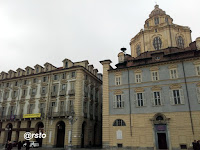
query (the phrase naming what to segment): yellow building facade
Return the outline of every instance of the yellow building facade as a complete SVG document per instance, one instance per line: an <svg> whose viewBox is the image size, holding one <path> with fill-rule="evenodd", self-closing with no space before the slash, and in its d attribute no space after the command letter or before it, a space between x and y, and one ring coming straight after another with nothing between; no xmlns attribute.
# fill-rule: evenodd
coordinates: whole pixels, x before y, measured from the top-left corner
<svg viewBox="0 0 200 150"><path fill-rule="evenodd" d="M101 82L102 76L97 69L94 69L93 65L89 65L88 61L74 62L68 59L64 59L62 67L56 67L47 62L44 66L36 65L34 69L28 66L25 70L21 69L17 69L17 71L10 70L8 73L4 72L1 72L0 79L0 144L4 145L7 140L16 141L25 141L24 135L26 132L35 133L46 133L46 138L32 138L31 141L38 141L41 147L66 147L71 146L76 147L101 146L101 103L102 99L101 97L102 91L101 87L102 81Z"/></svg>

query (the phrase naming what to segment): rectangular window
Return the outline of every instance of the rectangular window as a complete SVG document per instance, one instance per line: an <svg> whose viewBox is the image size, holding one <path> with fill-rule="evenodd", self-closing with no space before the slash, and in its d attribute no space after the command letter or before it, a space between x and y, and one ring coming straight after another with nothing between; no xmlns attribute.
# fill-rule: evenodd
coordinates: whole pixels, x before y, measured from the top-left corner
<svg viewBox="0 0 200 150"><path fill-rule="evenodd" d="M58 75L54 75L54 80L58 80Z"/></svg>
<svg viewBox="0 0 200 150"><path fill-rule="evenodd" d="M39 72L39 68L37 66L36 71L37 74Z"/></svg>
<svg viewBox="0 0 200 150"><path fill-rule="evenodd" d="M115 85L121 85L121 77L120 76L116 76L115 79Z"/></svg>
<svg viewBox="0 0 200 150"><path fill-rule="evenodd" d="M162 105L161 96L161 92L160 91L157 91L153 92L153 105L156 106Z"/></svg>
<svg viewBox="0 0 200 150"><path fill-rule="evenodd" d="M159 80L158 71L152 71L152 81L156 81Z"/></svg>
<svg viewBox="0 0 200 150"><path fill-rule="evenodd" d="M27 80L24 80L24 85L27 85Z"/></svg>
<svg viewBox="0 0 200 150"><path fill-rule="evenodd" d="M170 77L171 79L175 79L178 78L177 69L170 69Z"/></svg>
<svg viewBox="0 0 200 150"><path fill-rule="evenodd" d="M36 95L36 88L33 88L32 91L32 95Z"/></svg>
<svg viewBox="0 0 200 150"><path fill-rule="evenodd" d="M137 83L141 83L142 82L141 73L137 73L136 75L135 73L135 82Z"/></svg>
<svg viewBox="0 0 200 150"><path fill-rule="evenodd" d="M62 75L62 79L66 79L66 73L63 73Z"/></svg>
<svg viewBox="0 0 200 150"><path fill-rule="evenodd" d="M26 94L26 90L24 89L22 93L22 96L25 96Z"/></svg>
<svg viewBox="0 0 200 150"><path fill-rule="evenodd" d="M196 73L199 77L200 73L200 65L196 66Z"/></svg>
<svg viewBox="0 0 200 150"><path fill-rule="evenodd" d="M62 84L61 89L62 90L66 90L66 84Z"/></svg>
<svg viewBox="0 0 200 150"><path fill-rule="evenodd" d="M72 73L71 77L74 78L75 78L75 72L72 72Z"/></svg>
<svg viewBox="0 0 200 150"><path fill-rule="evenodd" d="M16 80L15 85L16 86L18 86L18 82Z"/></svg>
<svg viewBox="0 0 200 150"><path fill-rule="evenodd" d="M143 95L145 94L141 93L137 93L136 96L136 105L139 107L144 106L144 96Z"/></svg>
<svg viewBox="0 0 200 150"><path fill-rule="evenodd" d="M47 81L47 77L43 77L43 82L46 82Z"/></svg>
<svg viewBox="0 0 200 150"><path fill-rule="evenodd" d="M179 90L173 90L174 104L181 104L181 101L180 94Z"/></svg>
<svg viewBox="0 0 200 150"><path fill-rule="evenodd" d="M30 104L29 114L32 114L33 113L34 105L35 104Z"/></svg>
<svg viewBox="0 0 200 150"><path fill-rule="evenodd" d="M175 90L171 90L171 95L170 99L171 105L185 104L184 103L184 97L183 90L182 89L179 89Z"/></svg>
<svg viewBox="0 0 200 150"><path fill-rule="evenodd" d="M115 95L113 104L114 108L124 108L124 100L122 99L122 95Z"/></svg>
<svg viewBox="0 0 200 150"><path fill-rule="evenodd" d="M29 69L27 69L27 75L29 75Z"/></svg>
<svg viewBox="0 0 200 150"><path fill-rule="evenodd" d="M8 84L7 82L6 87L9 87L9 83Z"/></svg>
<svg viewBox="0 0 200 150"><path fill-rule="evenodd" d="M56 85L54 85L53 88L53 92L56 92Z"/></svg>
<svg viewBox="0 0 200 150"><path fill-rule="evenodd" d="M51 105L51 107L55 107L56 102L52 102Z"/></svg>
<svg viewBox="0 0 200 150"><path fill-rule="evenodd" d="M75 88L75 82L70 82L71 90L74 90Z"/></svg>
<svg viewBox="0 0 200 150"><path fill-rule="evenodd" d="M41 90L42 94L45 94L46 93L45 90L47 88L43 87L42 88L42 92Z"/></svg>

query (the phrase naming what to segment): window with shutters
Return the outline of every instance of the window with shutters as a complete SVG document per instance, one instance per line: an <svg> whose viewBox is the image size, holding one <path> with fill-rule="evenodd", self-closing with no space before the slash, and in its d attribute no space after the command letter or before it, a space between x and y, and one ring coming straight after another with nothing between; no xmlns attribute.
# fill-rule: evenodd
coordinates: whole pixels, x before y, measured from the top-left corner
<svg viewBox="0 0 200 150"><path fill-rule="evenodd" d="M200 76L200 65L198 65L194 68L196 68L196 75Z"/></svg>
<svg viewBox="0 0 200 150"><path fill-rule="evenodd" d="M17 91L13 91L12 96L13 99L17 98Z"/></svg>
<svg viewBox="0 0 200 150"><path fill-rule="evenodd" d="M61 90L64 91L66 90L66 84L62 84L61 86Z"/></svg>
<svg viewBox="0 0 200 150"><path fill-rule="evenodd" d="M171 98L170 96L171 105L175 105L184 104L184 97L183 90L181 89L177 89L175 90L171 90Z"/></svg>
<svg viewBox="0 0 200 150"><path fill-rule="evenodd" d="M152 81L158 81L159 79L158 71L152 71L151 73L152 77Z"/></svg>
<svg viewBox="0 0 200 150"><path fill-rule="evenodd" d="M136 93L135 96L135 101L136 107L139 107L146 106L146 101L144 93Z"/></svg>
<svg viewBox="0 0 200 150"><path fill-rule="evenodd" d="M200 102L200 87L197 87L196 91L197 89L197 98L199 104Z"/></svg>
<svg viewBox="0 0 200 150"><path fill-rule="evenodd" d="M126 126L125 122L121 119L116 119L113 124L113 126Z"/></svg>
<svg viewBox="0 0 200 150"><path fill-rule="evenodd" d="M153 106L158 106L162 105L161 92L159 91L153 91L152 94L152 98Z"/></svg>
<svg viewBox="0 0 200 150"><path fill-rule="evenodd" d="M122 95L115 95L114 98L113 104L113 108L124 108L124 100L122 99Z"/></svg>
<svg viewBox="0 0 200 150"><path fill-rule="evenodd" d="M179 77L178 76L177 69L170 69L170 77L171 79L175 79Z"/></svg>
<svg viewBox="0 0 200 150"><path fill-rule="evenodd" d="M141 83L142 81L142 77L141 73L136 73L135 76L135 82L137 83Z"/></svg>
<svg viewBox="0 0 200 150"><path fill-rule="evenodd" d="M115 79L115 85L121 85L121 76L116 76Z"/></svg>

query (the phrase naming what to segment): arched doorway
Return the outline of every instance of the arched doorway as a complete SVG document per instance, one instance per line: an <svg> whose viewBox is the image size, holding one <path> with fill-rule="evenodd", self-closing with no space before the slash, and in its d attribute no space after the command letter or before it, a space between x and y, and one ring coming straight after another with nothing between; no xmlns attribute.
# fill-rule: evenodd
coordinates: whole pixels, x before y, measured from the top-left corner
<svg viewBox="0 0 200 150"><path fill-rule="evenodd" d="M63 121L59 121L56 126L57 134L56 147L64 147L65 132L65 123Z"/></svg>
<svg viewBox="0 0 200 150"><path fill-rule="evenodd" d="M4 140L5 138L4 142L6 143L7 141L11 141L12 135L12 131L13 125L10 123L6 125L5 132L5 136Z"/></svg>
<svg viewBox="0 0 200 150"><path fill-rule="evenodd" d="M84 121L82 125L82 130L81 139L82 137L81 142L81 148L84 148L85 144L85 140L86 132L86 122Z"/></svg>
<svg viewBox="0 0 200 150"><path fill-rule="evenodd" d="M42 122L38 122L35 127L35 133L42 133L40 134L44 133L44 124ZM39 144L40 147L42 147L42 142L43 138L36 138L36 140Z"/></svg>

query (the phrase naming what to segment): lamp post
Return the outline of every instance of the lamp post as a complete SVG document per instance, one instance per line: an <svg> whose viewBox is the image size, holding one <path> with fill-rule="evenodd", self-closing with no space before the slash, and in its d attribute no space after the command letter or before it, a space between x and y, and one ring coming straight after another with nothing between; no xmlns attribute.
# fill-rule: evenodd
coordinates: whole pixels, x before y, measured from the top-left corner
<svg viewBox="0 0 200 150"><path fill-rule="evenodd" d="M78 119L73 117L75 117L75 112L72 110L69 117L68 116L70 126L71 126L70 133L69 137L70 135L69 144L69 149L71 149L72 145L72 135L73 125L77 120Z"/></svg>

